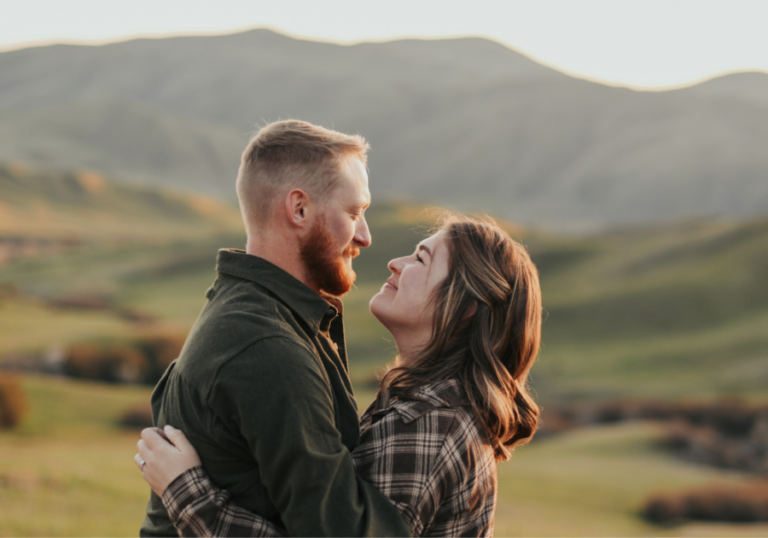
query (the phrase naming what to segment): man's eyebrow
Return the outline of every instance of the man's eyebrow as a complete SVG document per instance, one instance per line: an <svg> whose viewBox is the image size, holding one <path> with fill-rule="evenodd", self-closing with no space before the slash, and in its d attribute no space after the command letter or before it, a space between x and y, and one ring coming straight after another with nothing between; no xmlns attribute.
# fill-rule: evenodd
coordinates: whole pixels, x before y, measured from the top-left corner
<svg viewBox="0 0 768 538"><path fill-rule="evenodd" d="M419 244L417 250L417 252L422 250L427 252L427 253L432 259L433 255L429 248L426 246L422 244Z"/></svg>

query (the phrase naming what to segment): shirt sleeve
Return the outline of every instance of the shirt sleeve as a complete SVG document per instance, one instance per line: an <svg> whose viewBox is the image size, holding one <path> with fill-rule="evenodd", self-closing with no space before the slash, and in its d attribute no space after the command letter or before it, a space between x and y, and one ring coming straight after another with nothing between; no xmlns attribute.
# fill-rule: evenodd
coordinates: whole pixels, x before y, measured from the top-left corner
<svg viewBox="0 0 768 538"><path fill-rule="evenodd" d="M327 376L318 356L306 347L288 338L273 337L258 342L226 363L219 373L209 398L209 403L217 415L239 431L259 465L259 476L291 536L406 536L409 531L395 506L372 485L357 475L349 451L343 444L336 422L334 402Z"/></svg>
<svg viewBox="0 0 768 538"><path fill-rule="evenodd" d="M225 536L272 537L287 536L285 529L277 526L260 516L239 507L232 502L229 493L216 487L200 466L187 471L175 479L163 493L162 500L180 537L207 537Z"/></svg>

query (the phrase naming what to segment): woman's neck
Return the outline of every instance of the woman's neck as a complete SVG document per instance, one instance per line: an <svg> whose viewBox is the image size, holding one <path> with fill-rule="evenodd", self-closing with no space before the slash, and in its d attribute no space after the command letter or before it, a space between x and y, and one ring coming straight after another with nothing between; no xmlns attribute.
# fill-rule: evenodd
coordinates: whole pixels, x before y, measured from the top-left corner
<svg viewBox="0 0 768 538"><path fill-rule="evenodd" d="M408 361L426 347L429 342L430 335L429 331L422 330L420 331L390 331L395 342L398 352L398 359L397 366Z"/></svg>

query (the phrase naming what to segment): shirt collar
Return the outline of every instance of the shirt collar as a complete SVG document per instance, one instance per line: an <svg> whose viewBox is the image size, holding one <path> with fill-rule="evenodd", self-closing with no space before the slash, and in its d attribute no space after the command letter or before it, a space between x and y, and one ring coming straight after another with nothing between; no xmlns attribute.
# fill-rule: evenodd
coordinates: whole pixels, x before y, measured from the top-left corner
<svg viewBox="0 0 768 538"><path fill-rule="evenodd" d="M459 383L456 379L449 379L420 387L412 393L399 396L392 405L401 416L405 423L410 423L429 411L436 408L447 407L458 407L466 404L460 390Z"/></svg>
<svg viewBox="0 0 768 538"><path fill-rule="evenodd" d="M316 333L320 330L326 330L332 321L341 313L343 307L339 298L328 296L324 297L319 295L303 283L282 269L260 257L248 254L244 251L236 249L220 249L218 253L216 270L218 272L254 282L270 291L289 307Z"/></svg>

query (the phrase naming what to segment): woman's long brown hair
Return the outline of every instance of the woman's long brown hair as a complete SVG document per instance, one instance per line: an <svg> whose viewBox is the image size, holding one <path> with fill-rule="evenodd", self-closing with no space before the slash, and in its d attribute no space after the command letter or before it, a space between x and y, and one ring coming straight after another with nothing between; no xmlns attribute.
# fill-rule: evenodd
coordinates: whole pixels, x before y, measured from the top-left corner
<svg viewBox="0 0 768 538"><path fill-rule="evenodd" d="M434 313L432 336L426 347L403 363L390 369L381 379L381 390L377 405L382 408L394 396L408 394L425 385L449 379L458 379L464 395L494 449L497 460L509 460L515 447L526 443L531 439L538 425L539 408L526 389L528 374L538 353L541 339L542 306L538 273L526 250L498 226L464 217L452 216L440 227L449 250L449 274L433 293L432 302Z"/></svg>

